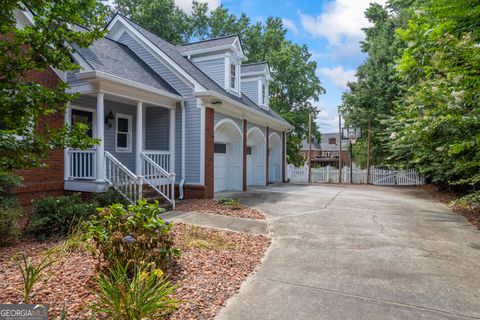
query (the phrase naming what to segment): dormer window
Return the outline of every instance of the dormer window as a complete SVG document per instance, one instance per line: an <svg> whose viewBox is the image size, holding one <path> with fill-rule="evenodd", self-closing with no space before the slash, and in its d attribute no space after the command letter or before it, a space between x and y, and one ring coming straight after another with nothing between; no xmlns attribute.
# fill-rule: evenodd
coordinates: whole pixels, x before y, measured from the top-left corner
<svg viewBox="0 0 480 320"><path fill-rule="evenodd" d="M231 64L230 67L230 87L232 90L236 90L237 88L237 71L236 66L235 64Z"/></svg>

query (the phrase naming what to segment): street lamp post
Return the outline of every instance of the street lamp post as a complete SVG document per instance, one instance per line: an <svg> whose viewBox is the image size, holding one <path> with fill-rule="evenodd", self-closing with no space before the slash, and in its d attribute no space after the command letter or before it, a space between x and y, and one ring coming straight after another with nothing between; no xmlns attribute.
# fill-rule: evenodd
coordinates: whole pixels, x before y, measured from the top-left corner
<svg viewBox="0 0 480 320"><path fill-rule="evenodd" d="M349 141L350 166L350 184L353 184L353 145L356 143L357 139L361 138L361 129L359 128L343 128L342 131L342 138L344 139L348 139Z"/></svg>

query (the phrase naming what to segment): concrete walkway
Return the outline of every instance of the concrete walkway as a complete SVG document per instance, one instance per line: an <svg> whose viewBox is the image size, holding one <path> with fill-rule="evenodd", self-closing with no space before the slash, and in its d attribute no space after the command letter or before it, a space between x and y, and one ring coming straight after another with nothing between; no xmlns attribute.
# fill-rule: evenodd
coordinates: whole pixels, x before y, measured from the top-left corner
<svg viewBox="0 0 480 320"><path fill-rule="evenodd" d="M259 270L243 284L239 294L232 298L218 316L217 320L261 320L364 319L368 320L383 319L480 319L480 233L464 219L420 190L365 186L305 186L288 184L266 189L256 189L247 193L237 194L241 201L265 212L271 229L272 243Z"/></svg>
<svg viewBox="0 0 480 320"><path fill-rule="evenodd" d="M199 213L191 212L169 211L162 215L163 219L171 221L179 221L187 224L210 228L230 231L264 235L269 235L268 223L264 220L240 218L221 215Z"/></svg>

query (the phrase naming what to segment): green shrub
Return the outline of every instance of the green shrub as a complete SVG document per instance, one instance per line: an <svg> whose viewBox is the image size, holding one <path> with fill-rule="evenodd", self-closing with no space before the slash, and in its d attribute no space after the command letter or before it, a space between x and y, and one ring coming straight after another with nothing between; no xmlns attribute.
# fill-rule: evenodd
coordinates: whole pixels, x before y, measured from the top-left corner
<svg viewBox="0 0 480 320"><path fill-rule="evenodd" d="M97 280L96 302L92 305L92 309L96 312L99 317L106 317L109 319L124 320L139 319L163 319L174 310L178 308L179 301L173 299L168 297L176 290L177 286L173 285L164 277L163 272L159 269L155 269L150 271L138 266L134 268L133 276L130 277L130 269L128 264L124 266L116 264L106 274L100 273Z"/></svg>
<svg viewBox="0 0 480 320"><path fill-rule="evenodd" d="M16 241L21 234L21 230L18 221L22 214L22 209L17 207L0 207L0 247L10 244Z"/></svg>
<svg viewBox="0 0 480 320"><path fill-rule="evenodd" d="M84 202L77 193L73 195L57 197L46 197L39 199L34 202L34 212L30 218L28 228L31 233L37 237L46 238L54 236L64 236L81 221L85 220L91 215L95 213L97 204L94 202L90 203Z"/></svg>
<svg viewBox="0 0 480 320"><path fill-rule="evenodd" d="M113 188L109 188L106 192L96 194L94 200L98 205L100 207L104 207L111 206L109 205L120 203L118 204L128 205L129 203L118 191Z"/></svg>
<svg viewBox="0 0 480 320"><path fill-rule="evenodd" d="M238 206L239 204L239 200L226 197L223 197L217 201L218 204L232 206Z"/></svg>
<svg viewBox="0 0 480 320"><path fill-rule="evenodd" d="M4 172L0 172L0 207L5 208L11 208L17 205L16 197L13 193L13 189L22 185L22 181L21 177L15 175L10 173Z"/></svg>
<svg viewBox="0 0 480 320"><path fill-rule="evenodd" d="M154 204L149 204L145 200L141 200L135 205L130 205L126 207L120 204L115 204L99 210L98 215L93 217L87 225L87 238L92 239L105 260L113 264L125 265L129 264L133 267L137 266L143 263L149 263L155 268L164 268L170 259L179 255L179 250L173 247L173 234L170 232L172 225L159 217L159 214L166 210L158 207L158 202Z"/></svg>
<svg viewBox="0 0 480 320"><path fill-rule="evenodd" d="M465 208L472 209L479 209L480 207L480 191L476 191L464 196L457 200L454 200L453 203L454 205L458 205Z"/></svg>

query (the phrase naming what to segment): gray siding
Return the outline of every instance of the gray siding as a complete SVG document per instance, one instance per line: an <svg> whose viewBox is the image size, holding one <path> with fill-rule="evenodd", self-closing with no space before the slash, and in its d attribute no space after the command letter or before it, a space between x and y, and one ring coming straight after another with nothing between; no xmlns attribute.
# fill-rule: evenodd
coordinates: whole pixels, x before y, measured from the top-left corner
<svg viewBox="0 0 480 320"><path fill-rule="evenodd" d="M69 72L68 74L67 72L67 81L70 87L81 85L90 85L90 82L86 80L80 80L75 77L75 73L73 73Z"/></svg>
<svg viewBox="0 0 480 320"><path fill-rule="evenodd" d="M185 128L186 134L185 140L186 144L185 174L187 183L200 183L200 160L201 154L200 141L201 125L200 120L201 114L200 109L196 107L196 99L192 94L194 90L167 68L164 64L151 54L126 31L120 38L119 41L127 46L134 52L174 88L185 98L186 120L186 124ZM177 176L181 176L181 130L181 113L178 109L176 119L176 126L177 130L176 141L176 164L175 169Z"/></svg>
<svg viewBox="0 0 480 320"><path fill-rule="evenodd" d="M119 113L132 116L132 139L131 137L132 148L131 152L115 152L116 122L115 120L111 129L105 124L104 140L105 150L109 152L133 172L135 171L135 155L136 117L136 106L134 106L112 101L105 99L104 106L105 114L100 116L104 118L111 110L115 116ZM96 109L96 97L82 96L71 103L73 108L76 106L87 108ZM101 115L97 115L97 117Z"/></svg>
<svg viewBox="0 0 480 320"><path fill-rule="evenodd" d="M258 97L258 80L250 80L246 81L242 81L242 85L241 88L243 93L253 101L258 104L259 104Z"/></svg>
<svg viewBox="0 0 480 320"><path fill-rule="evenodd" d="M239 127L243 135L243 120L235 118L219 113L215 112L214 115L214 126L220 121L226 118L228 118L234 121Z"/></svg>
<svg viewBox="0 0 480 320"><path fill-rule="evenodd" d="M198 67L218 84L223 87L225 86L225 58L215 58L217 59L208 60L204 61L194 62L197 67Z"/></svg>
<svg viewBox="0 0 480 320"><path fill-rule="evenodd" d="M144 145L145 150L168 151L169 149L169 110L165 108L157 107L147 107L145 110L145 147Z"/></svg>

